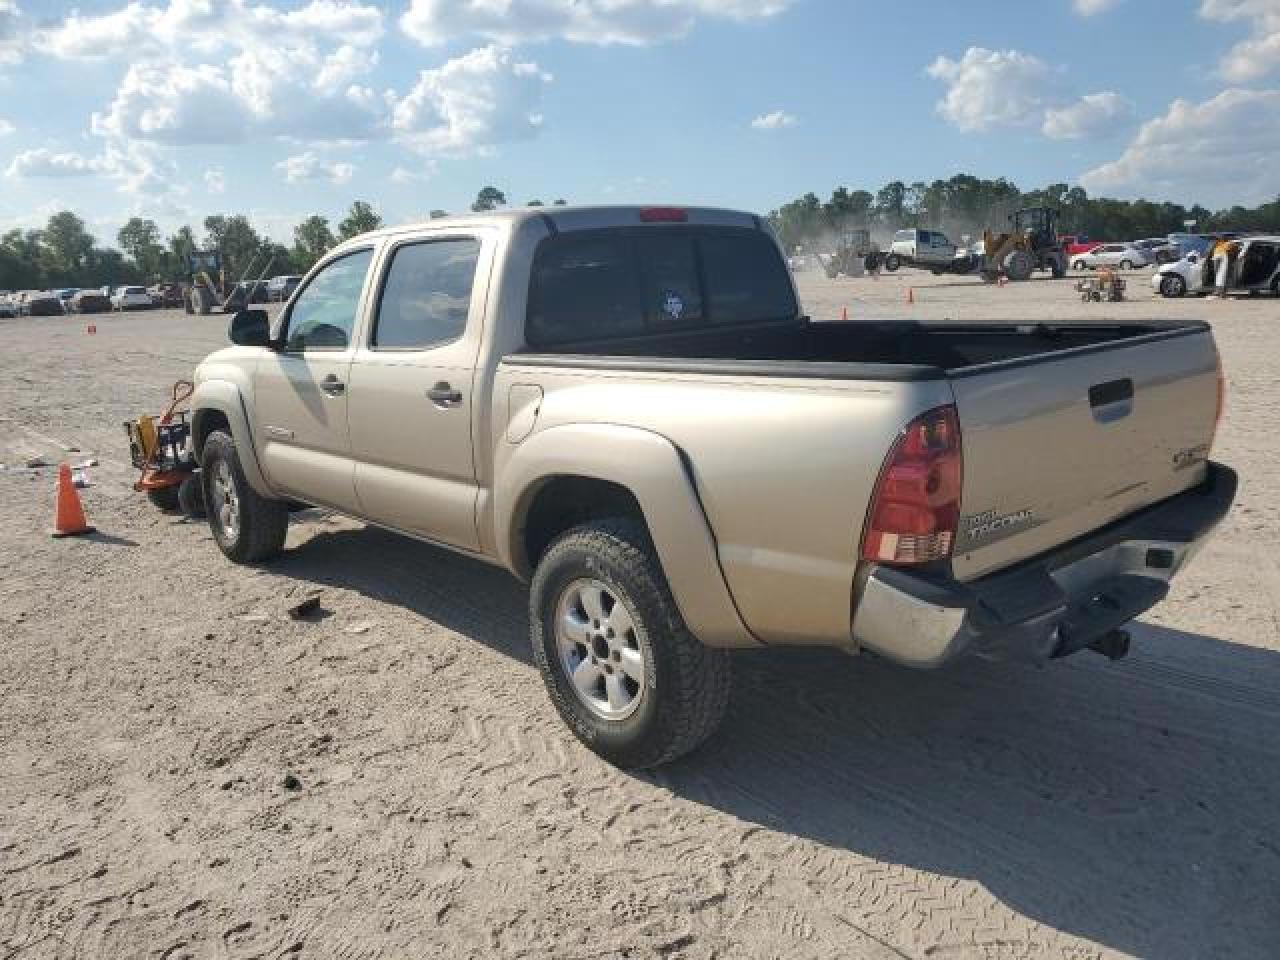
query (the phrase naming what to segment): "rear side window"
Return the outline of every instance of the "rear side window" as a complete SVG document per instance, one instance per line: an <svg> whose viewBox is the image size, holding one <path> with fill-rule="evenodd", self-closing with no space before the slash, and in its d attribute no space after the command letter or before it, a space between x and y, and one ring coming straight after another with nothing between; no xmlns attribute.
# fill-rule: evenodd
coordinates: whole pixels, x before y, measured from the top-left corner
<svg viewBox="0 0 1280 960"><path fill-rule="evenodd" d="M387 349L423 349L455 340L465 332L480 244L475 238L457 238L410 244L397 248L390 263L379 304L373 340L373 347Z"/></svg>
<svg viewBox="0 0 1280 960"><path fill-rule="evenodd" d="M533 346L628 337L668 330L680 330L790 318L798 313L789 275L772 239L765 232L745 228L665 226L566 232L544 239L537 249L531 275L526 340Z"/></svg>

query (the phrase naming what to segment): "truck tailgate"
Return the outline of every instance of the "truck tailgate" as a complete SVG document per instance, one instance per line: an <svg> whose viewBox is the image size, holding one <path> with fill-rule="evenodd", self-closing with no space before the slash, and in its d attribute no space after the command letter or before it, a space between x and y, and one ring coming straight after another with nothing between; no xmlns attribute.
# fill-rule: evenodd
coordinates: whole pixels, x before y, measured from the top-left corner
<svg viewBox="0 0 1280 960"><path fill-rule="evenodd" d="M961 515L953 556L953 573L962 582L1001 569L1092 531L1120 517L1201 483L1215 426L1218 400L1217 356L1208 327L1198 326L1049 355L960 369L950 374L961 426L964 468Z"/></svg>

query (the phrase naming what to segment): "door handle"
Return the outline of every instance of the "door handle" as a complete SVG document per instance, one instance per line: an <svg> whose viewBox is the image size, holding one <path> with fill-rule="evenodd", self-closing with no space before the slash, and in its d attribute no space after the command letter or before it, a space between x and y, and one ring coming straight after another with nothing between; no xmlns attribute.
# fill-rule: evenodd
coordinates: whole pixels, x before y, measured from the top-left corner
<svg viewBox="0 0 1280 960"><path fill-rule="evenodd" d="M331 396L338 396L344 393L346 385L333 374L329 374L320 382L320 387L323 392Z"/></svg>
<svg viewBox="0 0 1280 960"><path fill-rule="evenodd" d="M444 408L453 407L461 404L463 397L461 392L455 389L447 382L442 381L437 383L425 393L436 407Z"/></svg>

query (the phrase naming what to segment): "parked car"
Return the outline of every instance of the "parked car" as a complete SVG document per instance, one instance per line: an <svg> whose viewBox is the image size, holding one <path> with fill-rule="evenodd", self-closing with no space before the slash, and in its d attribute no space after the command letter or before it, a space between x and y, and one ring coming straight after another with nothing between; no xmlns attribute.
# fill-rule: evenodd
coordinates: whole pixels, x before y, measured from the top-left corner
<svg viewBox="0 0 1280 960"><path fill-rule="evenodd" d="M64 288L53 291L58 297L66 308L73 296L78 292L79 288Z"/></svg>
<svg viewBox="0 0 1280 960"><path fill-rule="evenodd" d="M1147 251L1130 244L1112 243L1100 245L1085 253L1079 254L1072 258L1072 265L1075 270L1095 269L1101 267L1109 267L1127 270L1150 265L1154 262L1154 258Z"/></svg>
<svg viewBox="0 0 1280 960"><path fill-rule="evenodd" d="M1085 253L1101 245L1103 241L1092 239L1086 235L1064 235L1059 238L1060 242L1069 261L1076 255Z"/></svg>
<svg viewBox="0 0 1280 960"><path fill-rule="evenodd" d="M294 291L302 278L296 275L282 275L271 278L267 283L267 302L286 302Z"/></svg>
<svg viewBox="0 0 1280 960"><path fill-rule="evenodd" d="M0 318L13 318L17 316L17 306L11 298L8 293L0 295Z"/></svg>
<svg viewBox="0 0 1280 960"><path fill-rule="evenodd" d="M79 290L71 299L69 306L70 312L83 314L88 313L110 312L113 308L111 298L96 289Z"/></svg>
<svg viewBox="0 0 1280 960"><path fill-rule="evenodd" d="M151 299L152 305L158 307L169 307L182 306L182 289L180 285L172 283L159 283L148 288L147 292Z"/></svg>
<svg viewBox="0 0 1280 960"><path fill-rule="evenodd" d="M110 298L113 308L118 311L147 308L152 307L152 300L146 289L140 286L123 286L117 288Z"/></svg>
<svg viewBox="0 0 1280 960"><path fill-rule="evenodd" d="M953 324L811 322L804 314L782 252L759 216L717 209L615 207L518 209L365 233L332 250L311 270L273 325L263 309L239 310L228 325L233 347L210 354L195 369L191 441L199 462L213 541L231 562L260 563L282 552L294 503L318 504L492 562L529 581L530 646L552 701L569 727L589 748L622 767L653 767L694 749L727 712L731 647L803 645L872 651L910 667L937 667L968 652L1043 662L1087 649L1118 659L1130 645L1124 626L1156 603L1234 500L1236 473L1208 460L1222 404L1222 374L1207 323Z"/></svg>
<svg viewBox="0 0 1280 960"><path fill-rule="evenodd" d="M1182 256L1176 243L1171 243L1167 238L1152 238L1135 241L1132 245L1147 252L1156 264L1162 264L1174 262Z"/></svg>
<svg viewBox="0 0 1280 960"><path fill-rule="evenodd" d="M268 299L268 281L264 280L242 281L236 284L237 288L242 291L245 299L240 302L251 303L266 303Z"/></svg>
<svg viewBox="0 0 1280 960"><path fill-rule="evenodd" d="M1239 239L1241 248L1236 260L1235 275L1229 282L1228 293L1245 292L1252 294L1268 291L1280 297L1280 236L1261 236ZM1216 289L1214 271L1216 267L1208 253L1192 253L1180 260L1160 267L1152 278L1153 289L1163 296L1172 298L1211 293Z"/></svg>
<svg viewBox="0 0 1280 960"><path fill-rule="evenodd" d="M66 312L62 301L54 291L30 291L25 293L22 308L22 314L29 316L60 316Z"/></svg>
<svg viewBox="0 0 1280 960"><path fill-rule="evenodd" d="M942 232L928 230L907 229L897 231L885 258L885 268L894 272L900 264L942 272L951 267L956 257L957 248Z"/></svg>

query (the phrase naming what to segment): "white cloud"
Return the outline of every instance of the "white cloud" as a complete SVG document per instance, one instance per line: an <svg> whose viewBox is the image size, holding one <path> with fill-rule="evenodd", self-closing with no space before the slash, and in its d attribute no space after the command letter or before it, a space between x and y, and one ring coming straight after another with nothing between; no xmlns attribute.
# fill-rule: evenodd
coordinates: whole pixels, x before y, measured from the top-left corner
<svg viewBox="0 0 1280 960"><path fill-rule="evenodd" d="M938 112L950 123L964 132L977 132L999 127L1031 126L1042 122L1046 105L1050 98L1052 76L1049 66L1038 58L1015 50L995 51L980 47L970 47L958 61L940 55L926 70L928 75L947 84L947 93L937 105Z"/></svg>
<svg viewBox="0 0 1280 960"><path fill-rule="evenodd" d="M469 52L434 69L422 71L414 88L394 105L393 126L402 141L422 153L460 155L484 151L493 145L530 138L541 128L542 117L538 109L543 87L553 79L534 63L517 61L510 50L492 45Z"/></svg>
<svg viewBox="0 0 1280 960"><path fill-rule="evenodd" d="M22 14L15 0L0 0L0 66L13 65L21 62L24 39L23 37L24 27Z"/></svg>
<svg viewBox="0 0 1280 960"><path fill-rule="evenodd" d="M1249 23L1252 29L1252 35L1232 48L1223 58L1220 64L1220 71L1227 80L1237 83L1253 82L1280 68L1280 0L1201 0L1200 16L1206 19L1227 23L1241 21Z"/></svg>
<svg viewBox="0 0 1280 960"><path fill-rule="evenodd" d="M700 19L724 19L742 21L771 17L789 8L795 0L413 0L400 20L402 31L425 46L439 45L460 37L480 36L503 45L562 39L580 43L643 45L686 36Z"/></svg>
<svg viewBox="0 0 1280 960"><path fill-rule="evenodd" d="M8 136L16 131L16 127L10 122L4 118L0 118L0 136Z"/></svg>
<svg viewBox="0 0 1280 960"><path fill-rule="evenodd" d="M1133 115L1134 106L1131 101L1115 92L1108 91L1086 95L1074 103L1063 107L1051 108L1046 111L1042 127L1043 134L1052 139L1065 140L1089 138L1110 133Z"/></svg>
<svg viewBox="0 0 1280 960"><path fill-rule="evenodd" d="M225 175L223 169L219 167L212 167L205 170L203 176L207 192L211 194L221 194L225 192Z"/></svg>
<svg viewBox="0 0 1280 960"><path fill-rule="evenodd" d="M1165 115L1147 122L1119 158L1087 172L1079 180L1090 191L1108 190L1130 195L1139 193L1194 199L1212 205L1263 202L1280 194L1280 171L1274 159L1280 154L1280 90L1229 89L1208 100L1199 103L1175 99Z"/></svg>
<svg viewBox="0 0 1280 960"><path fill-rule="evenodd" d="M275 165L276 169L282 173L286 181L291 183L303 181L326 180L335 184L341 184L349 182L354 172L354 165L344 162L327 163L321 160L317 154L310 150L302 154L289 157Z"/></svg>
<svg viewBox="0 0 1280 960"><path fill-rule="evenodd" d="M26 178L49 177L57 178L91 176L100 173L102 169L100 161L96 158L88 158L77 152L55 152L46 148L37 148L21 152L14 157L6 171L7 176L15 178Z"/></svg>
<svg viewBox="0 0 1280 960"><path fill-rule="evenodd" d="M434 164L428 162L411 169L398 164L389 176L392 182L402 185L430 180L434 172Z"/></svg>
<svg viewBox="0 0 1280 960"><path fill-rule="evenodd" d="M1073 6L1077 14L1088 17L1109 11L1118 5L1123 0L1073 0Z"/></svg>
<svg viewBox="0 0 1280 960"><path fill-rule="evenodd" d="M798 121L794 115L782 110L777 110L769 113L758 115L751 122L751 127L756 130L769 131L795 126Z"/></svg>

